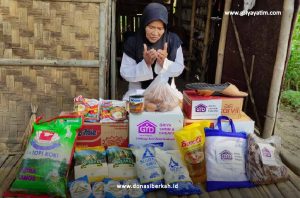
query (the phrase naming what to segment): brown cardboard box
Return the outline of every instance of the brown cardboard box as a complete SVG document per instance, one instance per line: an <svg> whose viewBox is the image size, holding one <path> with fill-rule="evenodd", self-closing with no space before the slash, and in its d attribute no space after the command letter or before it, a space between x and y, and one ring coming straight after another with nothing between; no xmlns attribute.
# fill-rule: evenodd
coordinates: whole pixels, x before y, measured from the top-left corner
<svg viewBox="0 0 300 198"><path fill-rule="evenodd" d="M128 122L110 122L108 123L84 123L81 129L79 130L76 145L86 146L90 147L97 146L112 146L116 145L117 146L128 147Z"/></svg>
<svg viewBox="0 0 300 198"><path fill-rule="evenodd" d="M78 131L78 137L77 135L76 145L91 147L98 146L115 146L128 147L129 137L128 120L124 120L126 121L118 122L94 122L92 123L88 122L84 122L82 126ZM71 112L61 112L60 115L72 115L75 113Z"/></svg>
<svg viewBox="0 0 300 198"><path fill-rule="evenodd" d="M243 98L236 97L206 96L199 96L195 91L191 90L187 90L183 92L183 110L189 119L217 119L220 115L224 115L229 117L233 119L237 119L241 117L242 108L243 104Z"/></svg>
<svg viewBox="0 0 300 198"><path fill-rule="evenodd" d="M101 145L106 146L111 146L115 145L123 147L128 147L129 130L128 129L128 122L108 122L106 123L101 123Z"/></svg>

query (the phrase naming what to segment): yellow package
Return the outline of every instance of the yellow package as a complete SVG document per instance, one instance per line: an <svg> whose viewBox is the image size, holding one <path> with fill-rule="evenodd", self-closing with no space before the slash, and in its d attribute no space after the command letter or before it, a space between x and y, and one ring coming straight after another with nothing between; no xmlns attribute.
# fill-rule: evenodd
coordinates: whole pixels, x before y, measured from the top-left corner
<svg viewBox="0 0 300 198"><path fill-rule="evenodd" d="M98 146L94 147L76 147L74 156L75 160L74 173L75 171L75 179L82 177L86 175L87 175L89 183L101 181L104 179L102 178L108 177L108 167L106 159L106 155L105 148L102 146Z"/></svg>
<svg viewBox="0 0 300 198"><path fill-rule="evenodd" d="M207 120L203 120L184 127L184 128L174 133L174 136L178 146L182 157L186 164L189 171L190 176L194 183L201 183L206 181L205 159L204 155L204 151L205 135L204 128L210 126L211 122Z"/></svg>

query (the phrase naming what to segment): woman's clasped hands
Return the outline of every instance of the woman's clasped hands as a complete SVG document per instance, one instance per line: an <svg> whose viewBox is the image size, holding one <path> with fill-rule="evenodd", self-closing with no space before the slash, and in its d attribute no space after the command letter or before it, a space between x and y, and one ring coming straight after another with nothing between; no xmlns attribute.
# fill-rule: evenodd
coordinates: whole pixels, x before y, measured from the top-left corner
<svg viewBox="0 0 300 198"><path fill-rule="evenodd" d="M167 49L168 45L166 42L164 45L164 49L154 50L156 49L149 49L148 51L146 44L144 44L144 46L143 57L147 65L151 67L152 64L156 61L162 68L163 66L164 60L167 58L168 54Z"/></svg>

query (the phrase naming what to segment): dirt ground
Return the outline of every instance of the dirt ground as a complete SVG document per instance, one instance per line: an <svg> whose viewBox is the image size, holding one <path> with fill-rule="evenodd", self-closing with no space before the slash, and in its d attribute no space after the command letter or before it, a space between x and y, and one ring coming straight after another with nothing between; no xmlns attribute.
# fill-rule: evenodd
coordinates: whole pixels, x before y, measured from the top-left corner
<svg viewBox="0 0 300 198"><path fill-rule="evenodd" d="M282 148L289 152L295 157L300 160L300 113L293 112L289 109L285 107L281 106L279 111L278 113L278 117L277 122L275 128L275 135L279 135L282 139ZM297 165L300 166L300 164Z"/></svg>

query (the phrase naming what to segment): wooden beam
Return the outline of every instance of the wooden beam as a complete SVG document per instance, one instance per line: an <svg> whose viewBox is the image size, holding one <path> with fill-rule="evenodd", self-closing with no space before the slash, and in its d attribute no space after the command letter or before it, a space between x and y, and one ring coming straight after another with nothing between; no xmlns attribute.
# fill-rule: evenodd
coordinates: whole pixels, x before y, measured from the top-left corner
<svg viewBox="0 0 300 198"><path fill-rule="evenodd" d="M116 78L118 70L117 72L116 69L116 33L115 29L116 25L116 0L112 0L111 11L112 14L111 15L111 36L111 67L110 71L111 83L111 99L116 99L117 78Z"/></svg>
<svg viewBox="0 0 300 198"><path fill-rule="evenodd" d="M74 2L89 3L102 3L106 1L104 0L40 0L42 1L57 2Z"/></svg>
<svg viewBox="0 0 300 198"><path fill-rule="evenodd" d="M262 133L263 138L267 138L271 136L273 132L278 108L278 104L280 93L281 86L283 78L284 68L286 64L285 63L287 59L287 55L289 40L291 32L291 28L294 10L294 0L284 0L283 6L283 10L281 20L281 24L278 42L277 52L276 57L270 89L268 102L265 122L264 126L263 135Z"/></svg>
<svg viewBox="0 0 300 198"><path fill-rule="evenodd" d="M107 32L109 28L107 24L107 19L108 15L107 10L108 12L108 3L106 0L104 3L100 3L99 8L99 63L100 61L99 68L99 98L106 98L106 79L107 59L107 41Z"/></svg>
<svg viewBox="0 0 300 198"><path fill-rule="evenodd" d="M215 82L216 84L220 84L221 82L223 65L224 57L225 46L226 42L227 32L228 27L229 15L225 15L226 12L230 10L232 0L228 0L226 1L225 2L224 13L222 19L222 24L221 28L220 39L218 49L217 65L216 67Z"/></svg>
<svg viewBox="0 0 300 198"><path fill-rule="evenodd" d="M97 60L52 60L34 59L0 59L0 66L49 66L58 67L62 66L71 67L99 67L99 61Z"/></svg>

